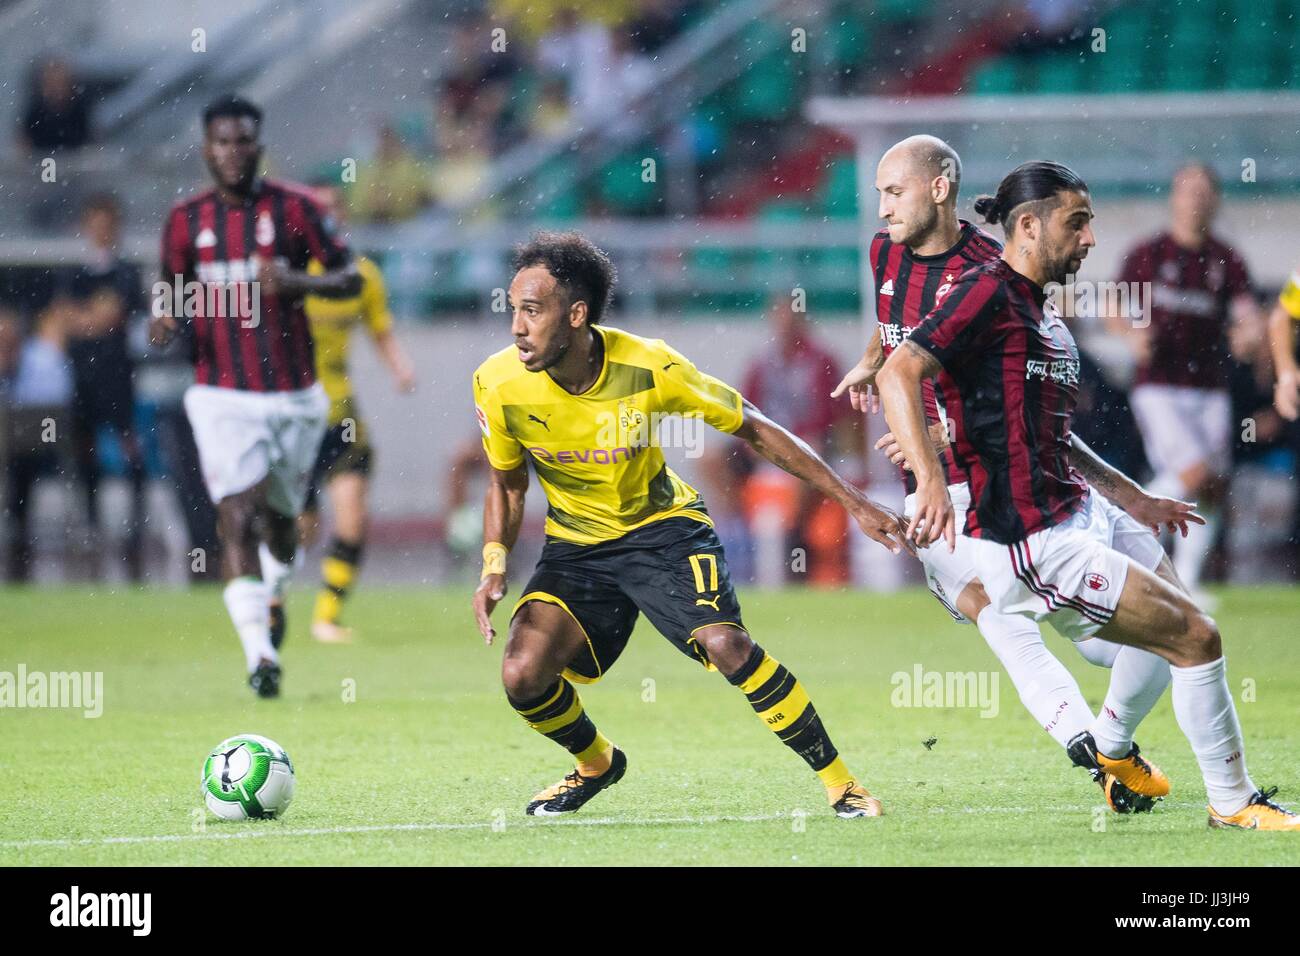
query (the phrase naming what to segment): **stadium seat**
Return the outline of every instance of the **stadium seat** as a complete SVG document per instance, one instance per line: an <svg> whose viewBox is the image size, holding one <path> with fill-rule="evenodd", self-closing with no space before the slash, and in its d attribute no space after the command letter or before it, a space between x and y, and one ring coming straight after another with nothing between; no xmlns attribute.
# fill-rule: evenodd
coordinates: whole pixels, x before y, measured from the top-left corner
<svg viewBox="0 0 1300 956"><path fill-rule="evenodd" d="M618 214L636 214L646 211L663 194L657 182L644 182L642 176L642 162L647 157L655 158L658 174L662 175L662 157L656 156L653 150L648 149L623 154L603 167L599 175L599 196Z"/></svg>
<svg viewBox="0 0 1300 956"><path fill-rule="evenodd" d="M820 207L827 216L833 219L850 219L858 216L858 204L856 174L856 162L851 156L834 160L830 165L820 191Z"/></svg>
<svg viewBox="0 0 1300 956"><path fill-rule="evenodd" d="M1021 83L1020 70L1015 58L1009 55L988 60L976 70L968 80L966 86L970 93L988 95L1005 94L1019 92Z"/></svg>

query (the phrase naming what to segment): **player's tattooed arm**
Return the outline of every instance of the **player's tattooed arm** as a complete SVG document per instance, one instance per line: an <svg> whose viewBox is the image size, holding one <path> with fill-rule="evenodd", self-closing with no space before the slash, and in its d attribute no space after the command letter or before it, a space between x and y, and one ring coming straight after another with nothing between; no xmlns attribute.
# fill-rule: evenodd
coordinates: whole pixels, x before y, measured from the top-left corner
<svg viewBox="0 0 1300 956"><path fill-rule="evenodd" d="M764 415L756 406L745 399L743 423L733 434L749 444L757 454L836 501L844 507L867 535L896 553L908 546L904 538L900 518L889 509L872 501L838 474L804 441Z"/></svg>
<svg viewBox="0 0 1300 956"><path fill-rule="evenodd" d="M879 397L875 385L875 377L885 360L881 339L880 329L878 325L862 358L853 368L849 370L831 394L831 398L839 398L847 389L852 407L858 411L875 413L879 411Z"/></svg>
<svg viewBox="0 0 1300 956"><path fill-rule="evenodd" d="M521 463L519 467L506 471L490 468L484 508L484 543L498 543L508 550L516 544L524 514L524 503L529 482L527 464ZM472 603L479 631L488 645L496 635L489 619L497 604L507 593L506 574L502 573L485 573L475 591Z"/></svg>
<svg viewBox="0 0 1300 956"><path fill-rule="evenodd" d="M1077 435L1071 434L1070 460L1072 465L1096 490L1139 522L1157 532L1163 527L1172 532L1179 531L1185 538L1188 523L1204 524L1205 520L1195 512L1195 504L1150 494L1128 476L1103 460Z"/></svg>
<svg viewBox="0 0 1300 956"><path fill-rule="evenodd" d="M929 545L942 536L947 540L950 552L956 547L955 513L948 493L943 469L925 422L920 383L939 374L943 367L930 352L908 339L894 351L875 378L890 431L906 461L910 464L918 482L915 511L907 532L909 537L924 545Z"/></svg>

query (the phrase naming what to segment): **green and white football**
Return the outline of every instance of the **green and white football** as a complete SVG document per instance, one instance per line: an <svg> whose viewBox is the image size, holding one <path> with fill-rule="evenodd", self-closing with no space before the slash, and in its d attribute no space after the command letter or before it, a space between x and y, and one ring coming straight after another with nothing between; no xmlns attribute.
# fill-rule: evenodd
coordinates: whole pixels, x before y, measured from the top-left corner
<svg viewBox="0 0 1300 956"><path fill-rule="evenodd" d="M281 816L287 809L294 795L295 781L293 766L287 753L281 746L268 738L252 734L240 734L227 739L212 750L204 764L202 774L202 790L206 805L217 816L225 820L269 819Z"/></svg>

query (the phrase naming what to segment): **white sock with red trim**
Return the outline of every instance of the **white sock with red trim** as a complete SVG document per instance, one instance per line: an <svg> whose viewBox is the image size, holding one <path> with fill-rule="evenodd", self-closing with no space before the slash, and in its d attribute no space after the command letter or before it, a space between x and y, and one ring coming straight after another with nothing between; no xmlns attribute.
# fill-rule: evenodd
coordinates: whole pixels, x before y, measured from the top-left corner
<svg viewBox="0 0 1300 956"><path fill-rule="evenodd" d="M1190 743L1202 772L1209 803L1213 810L1224 815L1236 814L1248 804L1256 789L1247 773L1241 729L1226 678L1225 658L1221 657L1209 663L1187 667L1171 667L1173 706L1178 724Z"/></svg>
<svg viewBox="0 0 1300 956"><path fill-rule="evenodd" d="M1063 747L1076 735L1089 727L1093 715L1074 678L1061 662L1047 649L1037 624L1030 618L1016 614L1001 614L990 605L981 610L977 620L979 630L1006 670L1017 690L1024 705L1036 721Z"/></svg>
<svg viewBox="0 0 1300 956"><path fill-rule="evenodd" d="M1136 647L1122 646L1114 659L1108 691L1102 707L1090 729L1098 750L1106 756L1118 759L1127 755L1133 744L1133 737L1137 727L1155 705L1171 681L1170 666L1165 659Z"/></svg>

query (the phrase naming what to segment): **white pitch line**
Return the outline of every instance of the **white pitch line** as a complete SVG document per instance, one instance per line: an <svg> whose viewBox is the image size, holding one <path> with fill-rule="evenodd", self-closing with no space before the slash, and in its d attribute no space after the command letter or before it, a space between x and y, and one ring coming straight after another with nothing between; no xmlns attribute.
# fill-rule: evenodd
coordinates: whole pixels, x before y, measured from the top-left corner
<svg viewBox="0 0 1300 956"><path fill-rule="evenodd" d="M19 849L41 847L104 846L130 844L187 842L196 841L395 832L448 831L490 829L494 824L490 822L456 823L438 823L434 822L318 828L280 829L272 828L192 834L173 834L73 839L42 839L0 842L0 849ZM789 814L768 814L764 815L621 819L613 818L562 819L523 823L527 827L572 826L621 826L700 825L739 822L758 822L789 818Z"/></svg>
<svg viewBox="0 0 1300 956"><path fill-rule="evenodd" d="M270 827L235 831L71 839L40 839L0 842L2 849L23 849L45 847L106 846L155 843L173 843L198 841L402 832L489 830L494 824L490 822L471 822L463 823L431 822L292 829ZM726 823L744 823L791 819L792 813L757 815L649 818L570 818L509 824L506 828L522 826L534 828L560 826L693 826ZM1090 804L1050 807L961 807L957 808L931 807L927 812L933 814L956 813L971 814L1088 812L1094 808Z"/></svg>

